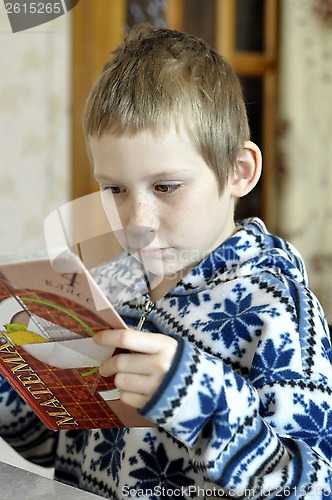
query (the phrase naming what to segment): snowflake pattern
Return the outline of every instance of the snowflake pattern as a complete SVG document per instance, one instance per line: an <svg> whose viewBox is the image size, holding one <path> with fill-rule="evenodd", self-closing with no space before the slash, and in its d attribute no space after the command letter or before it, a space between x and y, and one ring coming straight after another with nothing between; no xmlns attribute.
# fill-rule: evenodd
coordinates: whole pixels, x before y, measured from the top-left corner
<svg viewBox="0 0 332 500"><path fill-rule="evenodd" d="M118 473L121 467L121 463L124 457L124 453L123 450L125 445L125 441L124 437L127 431L126 429L100 429L100 443L95 446L94 450L98 456L98 460L91 460L91 469L96 471L97 467L101 471L106 471L108 475L111 475L116 485L118 485L119 481Z"/></svg>
<svg viewBox="0 0 332 500"><path fill-rule="evenodd" d="M184 318L183 317L190 314L192 307L201 307L205 303L210 302L211 298L210 294L201 294L203 295L196 294L192 294L185 296L174 297L170 299L170 308L176 308L180 317Z"/></svg>
<svg viewBox="0 0 332 500"><path fill-rule="evenodd" d="M219 395L214 391L213 383L214 379L207 374L203 378L201 386L205 391L199 391L198 396L200 410L197 416L181 422L181 426L184 430L179 432L179 434L187 434L186 438L189 442L193 442L198 433L202 430L202 435L211 438L212 447L217 448L223 440L227 440L231 438L233 429L229 422L229 411L224 390ZM211 424L210 415L216 412L216 416L211 429Z"/></svg>
<svg viewBox="0 0 332 500"><path fill-rule="evenodd" d="M281 335L283 341L278 348L272 339L268 339L264 344L264 345L254 357L250 372L250 378L255 387L259 387L265 384L273 382L277 380L290 379L296 379L301 377L301 374L290 369L291 361L294 355L294 349L291 347L287 348L287 345L292 344L288 335Z"/></svg>
<svg viewBox="0 0 332 500"><path fill-rule="evenodd" d="M306 278L301 260L288 244L268 234L262 222L256 219L243 223L243 228L196 267L162 300L158 301L145 324L149 330L174 335L179 341L179 349L173 365L162 385L147 406L145 415L160 426L147 429L105 429L59 433L55 478L113 500L121 499L121 488L125 485L138 491L152 491L146 498L158 500L153 488L172 489L191 486L201 487L213 484L229 488L252 486L257 489L254 498L260 498L259 488L268 478L270 471L276 484L296 484L304 491L317 487L332 491L330 466L332 459L332 399L331 348L320 306L305 286ZM100 270L100 280L113 303L120 299L122 316L132 325L140 314L142 298L141 278L135 276L136 268L127 260L117 273L112 264ZM26 448L27 438L38 444L36 453L48 455L50 436L25 413L20 415L20 425L13 421L13 411L21 400L1 382L0 391L2 406L0 432L9 439L14 430L15 440ZM311 367L305 373L302 366ZM295 463L290 458L296 453Z"/></svg>
<svg viewBox="0 0 332 500"><path fill-rule="evenodd" d="M192 325L195 329L200 329L204 332L211 332L211 338L215 341L222 341L227 349L233 348L232 354L240 357L244 354L245 350L241 345L241 340L251 342L253 336L260 336L262 327L264 323L264 314L273 318L279 315L279 312L268 304L258 305L253 305L253 297L252 293L247 293L247 288L237 284L232 291L234 298L233 300L226 298L223 303L214 303L214 312L210 313L205 321L199 320L195 321Z"/></svg>
<svg viewBox="0 0 332 500"><path fill-rule="evenodd" d="M311 446L315 447L316 446L322 450L325 456L332 458L332 435L331 431L332 427L332 408L325 402L319 405L312 401L306 402L296 394L294 397L294 402L300 404L304 410L300 413L296 413L292 416L297 425L296 428L299 430L293 430L292 435L306 442Z"/></svg>
<svg viewBox="0 0 332 500"><path fill-rule="evenodd" d="M148 449L138 449L138 456L141 461L141 466L132 470L129 475L137 480L133 487L136 489L144 491L148 490L153 491L158 491L157 488L173 491L177 488L186 487L194 484L194 481L188 476L188 472L193 468L190 466L185 466L183 458L177 458L173 460L169 459L165 447L162 443L156 444L156 440L154 436L148 432L145 437L144 442L148 444ZM132 456L131 463L137 463L137 458ZM152 500L157 500L158 496L153 495L149 497Z"/></svg>
<svg viewBox="0 0 332 500"><path fill-rule="evenodd" d="M78 454L82 452L84 448L84 446L86 442L86 434L85 432L81 430L77 431L78 430L74 430L72 431L67 431L66 434L68 439L67 446L67 450L68 454Z"/></svg>

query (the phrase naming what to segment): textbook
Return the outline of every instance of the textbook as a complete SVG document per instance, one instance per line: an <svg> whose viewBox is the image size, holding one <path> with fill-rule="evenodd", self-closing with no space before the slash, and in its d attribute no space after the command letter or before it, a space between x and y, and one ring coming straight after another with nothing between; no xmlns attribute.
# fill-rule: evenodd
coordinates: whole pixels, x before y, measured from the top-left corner
<svg viewBox="0 0 332 500"><path fill-rule="evenodd" d="M91 338L95 332L106 329L127 328L125 324L81 260L75 253L68 249L52 261L46 256L10 263L0 263L0 373L47 426L51 430L107 428L153 426L139 415L136 410L122 403L112 377L100 377L98 368L103 361L114 354L114 348L96 345Z"/></svg>

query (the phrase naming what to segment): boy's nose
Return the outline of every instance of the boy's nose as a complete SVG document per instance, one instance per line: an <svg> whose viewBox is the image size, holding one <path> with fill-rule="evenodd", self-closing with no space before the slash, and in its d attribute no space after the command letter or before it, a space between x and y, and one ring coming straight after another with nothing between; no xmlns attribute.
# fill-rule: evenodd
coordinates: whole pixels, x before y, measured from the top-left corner
<svg viewBox="0 0 332 500"><path fill-rule="evenodd" d="M124 221L125 225L124 229L128 246L133 249L141 249L150 244L155 238L158 227L158 219L155 208L152 203L150 203L146 200L133 200L129 207L129 212L127 215L127 221Z"/></svg>
<svg viewBox="0 0 332 500"><path fill-rule="evenodd" d="M156 213L156 207L153 206L153 202L149 203L140 197L129 197L123 207L117 205L113 195L107 191L102 193L102 204L113 231L119 242L123 248L140 249L144 248L152 242L156 236L157 231L159 227L158 217Z"/></svg>
<svg viewBox="0 0 332 500"><path fill-rule="evenodd" d="M128 219L126 222L126 226L132 228L146 228L148 227L156 231L158 228L158 223L156 211L156 208L153 203L148 203L148 201L139 199L140 200L133 200L129 207Z"/></svg>
<svg viewBox="0 0 332 500"><path fill-rule="evenodd" d="M125 226L121 232L117 232L117 236L118 240L123 247L131 250L132 251L137 251L141 250L146 247L155 240L156 236L156 231L149 227L143 226Z"/></svg>

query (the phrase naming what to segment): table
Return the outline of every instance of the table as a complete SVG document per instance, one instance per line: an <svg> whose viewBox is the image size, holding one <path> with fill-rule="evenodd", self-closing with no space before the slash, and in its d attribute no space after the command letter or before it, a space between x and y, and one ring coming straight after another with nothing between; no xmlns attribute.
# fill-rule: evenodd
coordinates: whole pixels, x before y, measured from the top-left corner
<svg viewBox="0 0 332 500"><path fill-rule="evenodd" d="M79 500L87 500L100 499L100 496L69 486L39 475L5 463L0 461L0 496L1 500Z"/></svg>

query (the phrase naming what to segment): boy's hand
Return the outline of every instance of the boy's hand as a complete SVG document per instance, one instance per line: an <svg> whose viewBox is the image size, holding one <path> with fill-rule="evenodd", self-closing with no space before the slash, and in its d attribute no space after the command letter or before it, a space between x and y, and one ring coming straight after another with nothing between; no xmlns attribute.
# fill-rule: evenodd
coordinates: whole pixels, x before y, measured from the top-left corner
<svg viewBox="0 0 332 500"><path fill-rule="evenodd" d="M115 384L120 392L120 398L122 402L134 407L139 408L143 407L156 391L172 364L177 348L177 341L173 338L162 334L139 331L131 329L123 329L121 330L106 330L96 333L93 338L96 343L100 345L110 345L128 351L111 357L102 363L99 371L102 376L107 377L115 374Z"/></svg>

